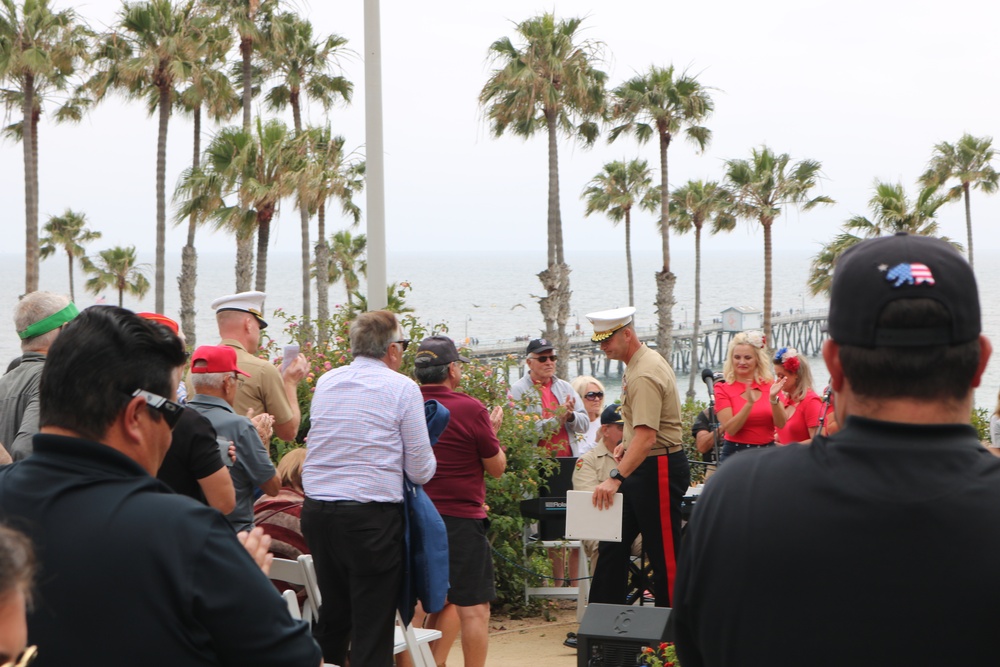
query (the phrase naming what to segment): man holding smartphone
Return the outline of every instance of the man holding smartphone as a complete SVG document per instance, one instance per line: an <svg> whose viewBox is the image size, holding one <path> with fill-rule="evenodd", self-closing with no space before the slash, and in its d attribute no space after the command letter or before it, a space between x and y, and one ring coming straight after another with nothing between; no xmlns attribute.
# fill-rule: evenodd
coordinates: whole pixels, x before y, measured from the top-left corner
<svg viewBox="0 0 1000 667"><path fill-rule="evenodd" d="M301 415L297 399L297 385L306 376L307 366L305 358L299 355L280 371L271 363L257 356L261 331L267 327L267 323L263 318L263 304L267 294L257 291L250 291L222 297L214 301L210 306L215 310L222 344L235 349L238 366L248 375L243 384L238 387L233 406L238 415L246 415L248 410L253 410L251 417L266 413L273 417L274 434L283 440L291 441L296 439L301 419Z"/></svg>

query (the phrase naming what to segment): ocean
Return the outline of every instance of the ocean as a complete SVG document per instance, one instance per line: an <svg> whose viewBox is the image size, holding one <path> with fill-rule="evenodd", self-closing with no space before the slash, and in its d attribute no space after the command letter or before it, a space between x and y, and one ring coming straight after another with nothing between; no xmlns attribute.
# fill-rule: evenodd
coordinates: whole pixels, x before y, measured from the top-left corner
<svg viewBox="0 0 1000 667"><path fill-rule="evenodd" d="M543 325L536 298L544 292L536 276L546 265L542 253L496 253L477 251L432 253L390 252L388 258L388 281L406 281L413 287L405 301L426 324L446 323L454 340L475 339L482 344L540 335ZM763 306L763 260L756 243L745 251L704 250L702 261L702 322L710 322L730 306ZM571 268L572 306L568 329L590 330L585 313L628 305L627 278L622 250L566 255ZM196 326L199 344L217 342L213 313L208 305L216 298L234 291L233 254L207 252L199 255ZM806 284L811 257L805 253L786 254L776 250L773 269L773 308L777 311L826 311L826 298L810 296ZM269 259L266 310L301 311L301 272L297 253L271 252ZM7 322L9 335L0 334L0 359L11 359L19 354L18 338L13 330L12 313L23 283L23 255L10 253L0 256L0 277L9 287L0 294L0 321ZM978 251L977 270L985 333L994 341L1000 341L1000 303L997 298L1000 281L1000 252ZM654 273L660 269L659 256L641 248L633 256L638 326L656 324ZM671 267L676 276L674 325L694 322L694 256L688 252L678 252L676 245ZM42 262L40 288L68 293L67 260L58 254ZM180 269L179 251L170 250L167 261L166 315L179 319L179 298L176 279ZM977 405L993 409L1000 384L1000 359L992 360L976 397ZM98 297L83 291L85 277L78 268L75 277L78 304L81 308L97 302ZM136 310L153 310L152 289L142 300L125 295L124 306ZM822 359L810 359L818 392L828 381ZM330 289L330 307L347 300L342 283ZM617 377L608 378L608 400L614 400L621 391ZM150 264L147 275L152 283L152 252L140 253L140 260ZM284 344L279 320L268 332ZM117 303L117 293L110 290L100 295L106 303ZM707 399L705 386L698 380L695 384L698 399ZM681 393L687 390L688 376L677 376Z"/></svg>

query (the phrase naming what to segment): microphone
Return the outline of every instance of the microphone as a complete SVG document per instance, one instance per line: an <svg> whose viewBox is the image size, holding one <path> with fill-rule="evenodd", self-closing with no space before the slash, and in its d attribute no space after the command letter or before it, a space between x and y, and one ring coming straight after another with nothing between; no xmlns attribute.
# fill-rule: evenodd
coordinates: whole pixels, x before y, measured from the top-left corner
<svg viewBox="0 0 1000 667"><path fill-rule="evenodd" d="M702 380L704 381L707 386L710 393L714 393L715 374L711 368L705 368L701 373Z"/></svg>

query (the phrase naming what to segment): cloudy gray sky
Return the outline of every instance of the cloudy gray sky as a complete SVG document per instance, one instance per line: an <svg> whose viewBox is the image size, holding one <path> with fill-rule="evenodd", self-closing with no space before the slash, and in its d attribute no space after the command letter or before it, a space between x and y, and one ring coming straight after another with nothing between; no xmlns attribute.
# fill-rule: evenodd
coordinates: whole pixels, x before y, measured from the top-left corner
<svg viewBox="0 0 1000 667"><path fill-rule="evenodd" d="M716 112L707 122L715 137L703 156L687 143L675 142L670 151L671 187L693 178L720 179L725 159L745 157L758 144L823 163L822 193L837 199L837 205L803 214L789 212L780 219L775 236L776 262L786 253L811 254L851 215L865 212L874 178L904 182L910 193L936 142L957 140L961 134L995 135L999 94L995 34L1000 11L995 3L849 0L804 2L792 0L674 2L581 0L556 5L518 0L499 2L383 0L382 9L388 252L434 249L460 251L525 249L543 256L546 209L546 144L543 135L527 141L511 136L492 138L476 100L490 69L486 51L493 40L513 33L513 23L552 8L560 16L586 16L584 36L603 42L611 87L655 63L690 70L715 91ZM41 222L68 207L85 212L104 238L98 245L133 244L150 251L154 245L156 125L142 106L113 100L96 108L80 125L58 127L44 119L40 130ZM624 139L585 150L564 139L560 144L561 199L568 254L621 247L621 233L601 217L584 218L579 193L606 161L641 156L656 165L656 147ZM336 32L348 38L357 55L343 59L344 72L356 85L354 104L329 113L330 124L358 151L364 150L363 2L296 2L296 9L311 19L318 33ZM0 199L6 203L6 251L23 249L23 192L21 147L6 141L0 145ZM170 191L191 158L191 124L178 114L170 124L167 183ZM975 195L972 206L980 247L995 247L1000 198ZM276 250L295 250L299 243L297 213L286 203L273 236ZM113 23L119 2L91 0L72 4L96 29ZM637 215L633 242L640 253L658 248L651 215ZM953 204L941 210L943 233L964 239L963 207ZM760 236L745 224L729 237L710 241L720 247L737 248ZM207 251L232 248L225 236L204 232L198 246ZM179 254L184 232L179 227L168 233L168 252ZM324 123L324 112L319 107L308 110L306 122ZM690 239L680 239L674 248L688 252ZM327 221L332 230L344 221Z"/></svg>

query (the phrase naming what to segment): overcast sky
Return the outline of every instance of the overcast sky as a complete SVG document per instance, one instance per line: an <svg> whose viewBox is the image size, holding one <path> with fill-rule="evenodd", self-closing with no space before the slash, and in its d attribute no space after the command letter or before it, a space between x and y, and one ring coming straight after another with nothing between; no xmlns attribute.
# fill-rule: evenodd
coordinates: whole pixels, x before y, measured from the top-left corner
<svg viewBox="0 0 1000 667"><path fill-rule="evenodd" d="M676 141L669 152L671 188L691 179L719 179L726 159L747 157L751 148L765 143L775 151L822 162L825 179L816 193L833 197L838 204L805 213L787 212L778 220L775 237L776 262L787 252L812 255L850 215L866 213L874 178L904 182L910 194L937 141L955 141L966 131L978 136L995 135L1000 98L995 36L1000 10L994 3L912 1L908 3L850 0L832 2L791 0L674 2L577 0L556 5L521 1L382 1L388 251L392 253L415 250L524 250L544 256L547 163L545 136L492 138L476 100L490 70L486 51L493 40L513 33L514 23L553 8L559 17L585 16L583 36L603 42L610 88L655 63L689 70L714 91L716 111L707 122L714 139L703 156L686 142ZM90 250L130 243L151 252L154 244L156 123L141 105L112 100L97 107L80 125L60 127L43 118L40 130L40 223L68 207L84 212L105 237ZM601 216L584 218L580 192L606 161L642 157L657 166L657 149L623 137L610 146L603 138L591 151L560 140L561 208L569 260L581 252L621 247L622 233ZM334 32L347 37L356 54L342 60L345 75L355 83L354 103L328 114L335 132L346 136L347 146L364 151L363 2L298 2L293 6L312 21L318 34ZM0 201L6 202L5 233L11 252L23 249L23 164L20 144L0 143ZM191 122L177 114L170 120L167 171L168 197L191 156ZM974 194L972 208L979 247L996 247L1000 198ZM52 1L58 7L73 6L97 30L111 24L120 5L112 0ZM297 212L286 202L273 234L274 249L295 250L299 245ZM633 223L636 252L654 252L658 247L651 214L639 213ZM942 231L964 241L964 217L960 203L941 209ZM734 234L706 243L736 249L761 236L744 222ZM202 231L197 245L208 252L233 247L225 236ZM168 254L181 252L183 229L168 231ZM324 112L316 106L305 113L308 123L324 123ZM674 246L680 253L692 248L690 239L679 239ZM331 231L346 223L335 218L326 223ZM216 128L207 127L205 145Z"/></svg>

